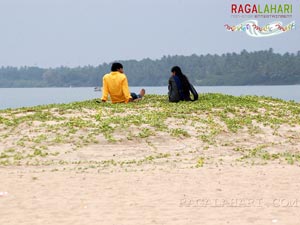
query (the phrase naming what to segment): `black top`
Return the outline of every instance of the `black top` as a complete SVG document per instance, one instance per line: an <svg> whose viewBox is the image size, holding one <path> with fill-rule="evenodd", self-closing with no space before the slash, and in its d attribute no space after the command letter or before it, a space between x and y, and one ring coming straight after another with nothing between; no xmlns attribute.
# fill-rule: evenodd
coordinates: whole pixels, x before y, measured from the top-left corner
<svg viewBox="0 0 300 225"><path fill-rule="evenodd" d="M182 87L184 85L180 84L179 85L181 86L181 91L180 88L178 86L178 80L180 79L177 79L177 83L174 76L169 77L168 92L169 101L172 102L178 102L182 100L184 101L194 101L198 99L198 95L196 90L195 89L189 82L186 76L185 75L186 82L187 80L188 87ZM190 91L191 91L194 97L194 99L192 100L190 96Z"/></svg>
<svg viewBox="0 0 300 225"><path fill-rule="evenodd" d="M178 88L177 87L176 82L173 76L172 75L169 79L168 90L169 101L172 102L178 102L180 101L180 97Z"/></svg>

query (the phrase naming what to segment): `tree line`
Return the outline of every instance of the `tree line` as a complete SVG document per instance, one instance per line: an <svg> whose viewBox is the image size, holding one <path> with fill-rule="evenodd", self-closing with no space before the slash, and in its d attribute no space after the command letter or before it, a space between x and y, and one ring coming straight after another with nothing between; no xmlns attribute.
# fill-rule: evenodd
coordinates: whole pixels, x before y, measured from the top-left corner
<svg viewBox="0 0 300 225"><path fill-rule="evenodd" d="M154 60L148 58L139 61L135 60L118 61L123 64L130 86L166 86L170 75L170 69L175 65L180 66L189 79L193 84L198 86L225 85L279 85L300 84L300 51L296 54L291 53L279 54L273 52L273 49L262 51L248 52L245 50L239 53L230 53L219 55L198 55L194 54L190 56L164 56L160 59ZM110 71L110 64L104 63L98 66L87 66L71 68L67 67L49 68L27 67L0 67L0 87L83 87L102 86L102 76Z"/></svg>

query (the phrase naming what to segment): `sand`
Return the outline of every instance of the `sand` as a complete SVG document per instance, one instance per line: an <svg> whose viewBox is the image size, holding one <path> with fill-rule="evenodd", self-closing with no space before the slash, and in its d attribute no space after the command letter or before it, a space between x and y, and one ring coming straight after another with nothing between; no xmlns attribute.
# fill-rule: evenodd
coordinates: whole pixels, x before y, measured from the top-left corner
<svg viewBox="0 0 300 225"><path fill-rule="evenodd" d="M227 118L267 113L269 122L252 119L251 125L244 125L235 132L229 129L216 111L223 111L222 107L205 111L201 109L190 114L188 119L168 118L162 123L169 124L168 130L154 123L162 115L153 113L164 109L152 107L151 99L146 105L131 107L131 114L126 107L122 112L122 106L105 106L99 109L75 109L34 109L37 113L26 110L2 112L0 130L0 225L80 225L84 224L125 225L146 225L150 224L169 225L225 225L229 224L248 225L266 225L270 224L293 225L300 225L300 129L297 105L282 103L286 109L265 106L248 112L241 107L233 116L233 108L226 114ZM136 125L134 118L126 117L132 123L128 127L120 117L115 121L106 120L118 115L145 114L145 109L151 112L139 120L145 120L147 124ZM270 123L273 117L278 120L282 117L288 119L279 123ZM19 117L25 119L14 125L8 123ZM168 110L174 105L166 105L164 110ZM110 128L102 125L110 121ZM99 126L103 130L99 133L95 132ZM116 127L113 133L109 133L112 126ZM177 108L173 108L171 115L177 112ZM190 107L187 103L179 107ZM90 107L86 102L82 105ZM65 117L62 121L60 115ZM198 104L204 104L204 100Z"/></svg>
<svg viewBox="0 0 300 225"><path fill-rule="evenodd" d="M8 191L7 195L0 197L0 224L32 225L39 224L164 224L207 224L211 225L222 224L265 224L274 224L295 225L299 224L300 212L300 189L299 168L292 166L279 166L267 165L248 168L242 167L205 168L197 169L181 169L169 171L125 172L105 173L45 172L35 172L25 169L1 169L0 174L1 178L0 191Z"/></svg>

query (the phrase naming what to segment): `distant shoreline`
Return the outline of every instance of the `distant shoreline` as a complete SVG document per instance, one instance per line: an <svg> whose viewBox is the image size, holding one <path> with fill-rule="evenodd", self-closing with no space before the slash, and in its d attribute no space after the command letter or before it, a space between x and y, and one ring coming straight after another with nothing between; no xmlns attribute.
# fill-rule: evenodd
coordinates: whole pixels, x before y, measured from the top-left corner
<svg viewBox="0 0 300 225"><path fill-rule="evenodd" d="M0 109L13 108L26 107L49 104L62 103L67 103L87 100L99 98L101 97L101 91L94 91L94 87L82 87L62 88L64 87L56 88L52 87L50 88L0 88L0 96L4 96L0 100ZM235 96L250 95L267 96L282 99L288 101L292 100L300 103L300 85L282 85L280 86L195 86L196 90L201 94L206 93L221 93ZM147 94L167 95L168 91L168 86L140 86L142 87L131 86L129 91L138 92L141 88L145 88Z"/></svg>

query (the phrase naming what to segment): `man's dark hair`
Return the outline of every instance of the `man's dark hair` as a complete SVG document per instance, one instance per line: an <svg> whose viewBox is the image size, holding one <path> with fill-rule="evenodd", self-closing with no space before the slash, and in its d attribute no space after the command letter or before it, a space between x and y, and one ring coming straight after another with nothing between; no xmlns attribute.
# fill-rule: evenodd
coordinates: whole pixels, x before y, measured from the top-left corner
<svg viewBox="0 0 300 225"><path fill-rule="evenodd" d="M114 71L112 72L117 71L120 69L123 69L123 65L120 63L116 63L118 62L114 63L113 63L111 67L111 71Z"/></svg>

